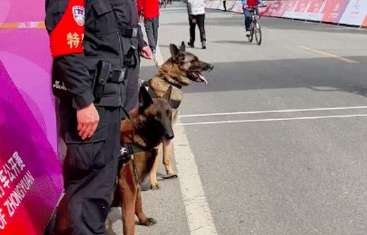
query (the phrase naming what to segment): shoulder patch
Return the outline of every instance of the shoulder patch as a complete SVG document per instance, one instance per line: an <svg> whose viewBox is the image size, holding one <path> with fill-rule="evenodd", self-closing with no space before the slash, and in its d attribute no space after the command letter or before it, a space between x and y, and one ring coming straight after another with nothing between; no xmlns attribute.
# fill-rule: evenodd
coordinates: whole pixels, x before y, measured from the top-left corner
<svg viewBox="0 0 367 235"><path fill-rule="evenodd" d="M69 2L64 13L64 14L56 26L52 31L50 35L50 39L51 53L54 58L59 56L73 54L79 54L84 52L83 43L84 35L85 13L84 0L69 0Z"/></svg>
<svg viewBox="0 0 367 235"><path fill-rule="evenodd" d="M73 17L76 23L80 26L84 26L85 18L85 11L84 6L76 5L77 6L73 6L72 9Z"/></svg>

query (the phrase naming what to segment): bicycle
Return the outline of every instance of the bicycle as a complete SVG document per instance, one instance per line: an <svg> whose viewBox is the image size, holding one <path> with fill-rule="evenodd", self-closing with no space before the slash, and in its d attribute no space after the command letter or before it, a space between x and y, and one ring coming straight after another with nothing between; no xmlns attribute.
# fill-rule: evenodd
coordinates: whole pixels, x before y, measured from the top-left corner
<svg viewBox="0 0 367 235"><path fill-rule="evenodd" d="M249 42L253 42L254 36L257 44L257 45L261 45L262 41L262 33L261 26L258 21L260 18L259 12L258 8L250 8L249 10L251 14L252 21L250 27L250 34L248 38Z"/></svg>

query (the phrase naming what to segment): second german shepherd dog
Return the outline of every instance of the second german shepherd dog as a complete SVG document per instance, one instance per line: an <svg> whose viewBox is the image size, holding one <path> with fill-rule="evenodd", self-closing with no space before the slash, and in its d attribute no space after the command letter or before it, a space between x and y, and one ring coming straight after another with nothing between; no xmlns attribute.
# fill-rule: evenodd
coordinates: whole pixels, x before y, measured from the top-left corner
<svg viewBox="0 0 367 235"><path fill-rule="evenodd" d="M171 119L172 110L168 102L172 89L168 89L165 95L161 98L152 98L145 87L141 87L139 94L139 108L131 113L128 118L122 121L120 129L121 133L121 143L129 146L131 150L132 158L127 160L120 167L118 178L118 185L115 194L114 206L121 206L122 210L123 232L124 235L135 235L135 215L138 220L138 224L149 226L157 222L152 218L148 218L144 213L142 207L142 200L139 185L149 173L157 155L157 151L156 147L164 140L171 140L174 136Z"/></svg>
<svg viewBox="0 0 367 235"><path fill-rule="evenodd" d="M155 77L145 82L145 84L151 92L153 97L158 97L162 98L166 94L167 90L172 89L172 90L169 102L173 110L172 117L172 123L176 122L179 107L183 98L183 93L181 88L189 85L193 82L202 83L202 82L207 83L207 82L202 73L204 71L209 71L213 69L213 65L202 61L198 57L191 53L186 51L184 42L183 41L179 49L175 44L170 44L170 49L171 57L160 67L159 71ZM177 177L177 175L174 171L172 166L173 148L173 141L163 141L162 147L157 149L163 153L157 155L163 155L163 163L165 168L166 174L165 178ZM159 162L159 158L157 156L150 174L150 185L151 189L158 189L159 185L156 176Z"/></svg>

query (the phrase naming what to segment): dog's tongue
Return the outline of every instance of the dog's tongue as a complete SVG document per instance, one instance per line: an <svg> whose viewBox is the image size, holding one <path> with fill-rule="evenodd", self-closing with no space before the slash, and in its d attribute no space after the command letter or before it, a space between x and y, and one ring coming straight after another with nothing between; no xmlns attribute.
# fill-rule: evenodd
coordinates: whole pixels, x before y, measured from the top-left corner
<svg viewBox="0 0 367 235"><path fill-rule="evenodd" d="M208 84L208 82L203 75L199 74L198 75L200 80L206 84Z"/></svg>

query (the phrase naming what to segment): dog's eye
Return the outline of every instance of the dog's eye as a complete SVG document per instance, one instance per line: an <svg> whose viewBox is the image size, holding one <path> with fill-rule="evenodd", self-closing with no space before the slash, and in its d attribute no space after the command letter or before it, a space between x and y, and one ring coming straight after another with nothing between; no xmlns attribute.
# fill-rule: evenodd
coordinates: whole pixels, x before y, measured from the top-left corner
<svg viewBox="0 0 367 235"><path fill-rule="evenodd" d="M162 115L161 114L159 111L158 113L156 113L155 117L154 115L155 119L160 120Z"/></svg>

